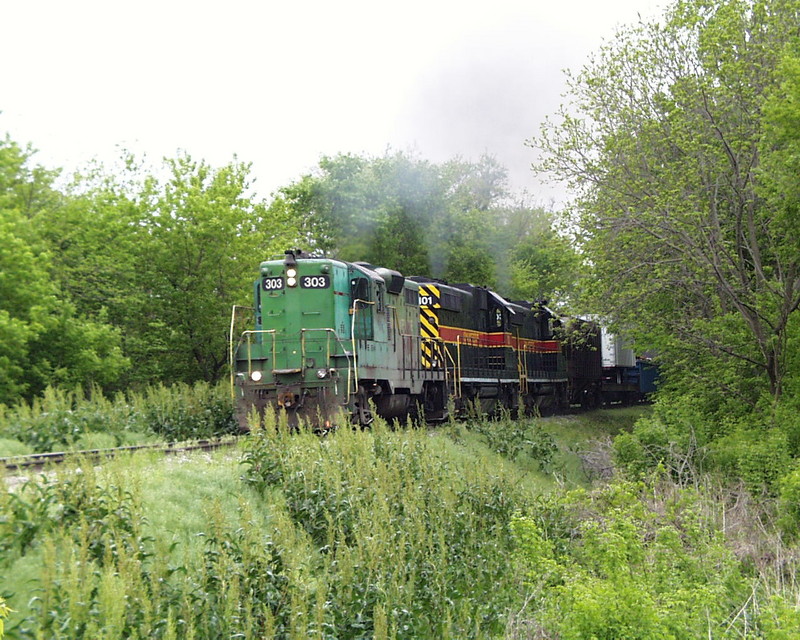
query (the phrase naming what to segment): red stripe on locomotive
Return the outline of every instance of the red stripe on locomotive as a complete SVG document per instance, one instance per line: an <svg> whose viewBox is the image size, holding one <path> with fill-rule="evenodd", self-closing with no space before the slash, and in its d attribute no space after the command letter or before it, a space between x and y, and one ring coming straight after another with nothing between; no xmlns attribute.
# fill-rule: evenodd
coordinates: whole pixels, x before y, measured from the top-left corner
<svg viewBox="0 0 800 640"><path fill-rule="evenodd" d="M440 337L444 342L453 344L460 343L466 345L485 347L505 347L537 353L558 353L562 350L560 343L555 340L535 340L516 337L507 332L503 333L490 333L445 326L439 326Z"/></svg>

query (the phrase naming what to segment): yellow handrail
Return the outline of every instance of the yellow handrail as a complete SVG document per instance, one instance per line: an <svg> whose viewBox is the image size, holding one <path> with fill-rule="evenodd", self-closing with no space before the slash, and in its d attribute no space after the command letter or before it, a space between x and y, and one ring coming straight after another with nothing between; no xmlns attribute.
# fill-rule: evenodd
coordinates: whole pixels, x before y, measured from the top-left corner
<svg viewBox="0 0 800 640"><path fill-rule="evenodd" d="M354 299L353 304L351 318L351 327L352 355L354 387L352 393L358 393L357 351L355 333L355 318L358 307L358 303L362 303L370 305L374 305L376 303L360 299ZM348 390L350 390L350 382L349 367L348 370Z"/></svg>
<svg viewBox="0 0 800 640"><path fill-rule="evenodd" d="M235 396L235 350L241 342L241 336L235 348L233 342L236 316L237 310L245 310L254 311L254 307L248 307L240 305L233 305L232 308L231 318L229 334L229 366L230 374L231 396L233 399Z"/></svg>
<svg viewBox="0 0 800 640"><path fill-rule="evenodd" d="M449 360L453 367L453 375L454 391L457 398L461 398L461 381L460 362L458 364L446 347L443 340L441 340L440 348ZM447 367L445 364L445 377L447 383ZM458 354L460 360L460 351Z"/></svg>
<svg viewBox="0 0 800 640"><path fill-rule="evenodd" d="M518 370L518 374L520 382L520 393L527 396L528 390L527 359L526 355L528 352L528 347L519 347L520 342L519 331L517 329L517 348Z"/></svg>
<svg viewBox="0 0 800 640"><path fill-rule="evenodd" d="M260 335L267 334L272 336L272 358L273 368L276 361L276 336L277 330L271 329L273 330L249 330L242 333L242 341L246 336L247 340L248 378L252 371L252 367L251 344L250 337L254 335Z"/></svg>

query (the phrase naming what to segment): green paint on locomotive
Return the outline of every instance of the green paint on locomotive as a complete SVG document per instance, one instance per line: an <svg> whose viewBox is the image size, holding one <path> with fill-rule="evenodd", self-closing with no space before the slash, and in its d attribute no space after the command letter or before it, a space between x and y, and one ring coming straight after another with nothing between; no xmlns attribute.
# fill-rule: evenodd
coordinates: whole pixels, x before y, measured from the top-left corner
<svg viewBox="0 0 800 640"><path fill-rule="evenodd" d="M286 257L261 263L259 279L254 283L254 329L243 334L235 350L234 367L238 417L241 425L246 428L248 415L254 408L261 414L268 409L285 411L292 424L304 420L320 428L335 424L342 412L358 422L370 422L368 400L373 399L382 415L395 418L407 412L422 389L423 377L419 375L419 339L417 293L418 286L394 272L325 258L313 258L288 252Z"/></svg>

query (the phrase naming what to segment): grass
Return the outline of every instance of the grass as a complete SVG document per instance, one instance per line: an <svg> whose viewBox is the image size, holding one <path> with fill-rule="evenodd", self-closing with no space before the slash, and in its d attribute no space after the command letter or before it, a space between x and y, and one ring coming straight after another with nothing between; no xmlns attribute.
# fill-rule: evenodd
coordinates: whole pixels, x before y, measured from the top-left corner
<svg viewBox="0 0 800 640"><path fill-rule="evenodd" d="M168 567L190 567L200 565L205 546L203 535L207 529L210 511L230 523L238 522L240 496L248 494L239 481L239 453L228 451L164 458L151 452L141 452L115 459L99 468L85 467L59 468L57 477L49 478L43 475L11 493L0 489L0 509L6 516L0 522L0 542L6 545L0 561L0 594L5 596L14 612L8 622L8 637L33 637L35 629L47 628L41 613L35 613L42 593L48 596L45 600L64 603L66 616L74 615L69 602L86 595L78 591L74 563L80 559L94 567L94 575L82 577L93 584L99 598L103 566L113 566L116 573L130 573L131 584L136 583L134 569L122 566L132 559L124 556L113 558L115 545L129 545L133 541L154 558L162 558ZM18 545L26 526L39 524L25 550Z"/></svg>
<svg viewBox="0 0 800 640"><path fill-rule="evenodd" d="M18 440L9 438L0 438L0 457L8 457L25 455L33 453L33 448Z"/></svg>
<svg viewBox="0 0 800 640"><path fill-rule="evenodd" d="M558 451L554 458L553 466L554 474L561 484L568 486L587 486L599 478L607 477L612 468L610 444L615 436L631 429L639 418L649 416L653 409L648 405L640 405L632 407L621 407L607 408L572 414L548 417L542 421L543 429L553 437L558 446Z"/></svg>
<svg viewBox="0 0 800 640"><path fill-rule="evenodd" d="M630 407L618 407L598 409L579 413L548 417L543 422L547 431L557 438L561 446L568 447L583 444L594 439L615 436L624 431L630 431L639 418L650 415L652 411L651 405L638 405Z"/></svg>

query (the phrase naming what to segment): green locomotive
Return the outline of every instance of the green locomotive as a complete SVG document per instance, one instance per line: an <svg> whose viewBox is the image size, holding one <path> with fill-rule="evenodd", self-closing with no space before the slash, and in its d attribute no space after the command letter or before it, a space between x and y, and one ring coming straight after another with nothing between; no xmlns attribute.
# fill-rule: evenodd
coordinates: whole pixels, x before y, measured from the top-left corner
<svg viewBox="0 0 800 640"><path fill-rule="evenodd" d="M321 428L333 427L343 414L363 426L372 422L370 400L382 416L388 419L402 419L416 412L418 403L429 397L446 397L442 371L423 366L419 319L419 287L397 272L361 263L349 263L333 259L308 256L299 251L287 251L283 258L262 262L259 277L254 286L254 327L242 333L237 345L232 345L232 369L240 426L247 428L248 414L255 408L261 415L268 408L286 411L290 426L305 421ZM444 415L444 404L438 409Z"/></svg>

